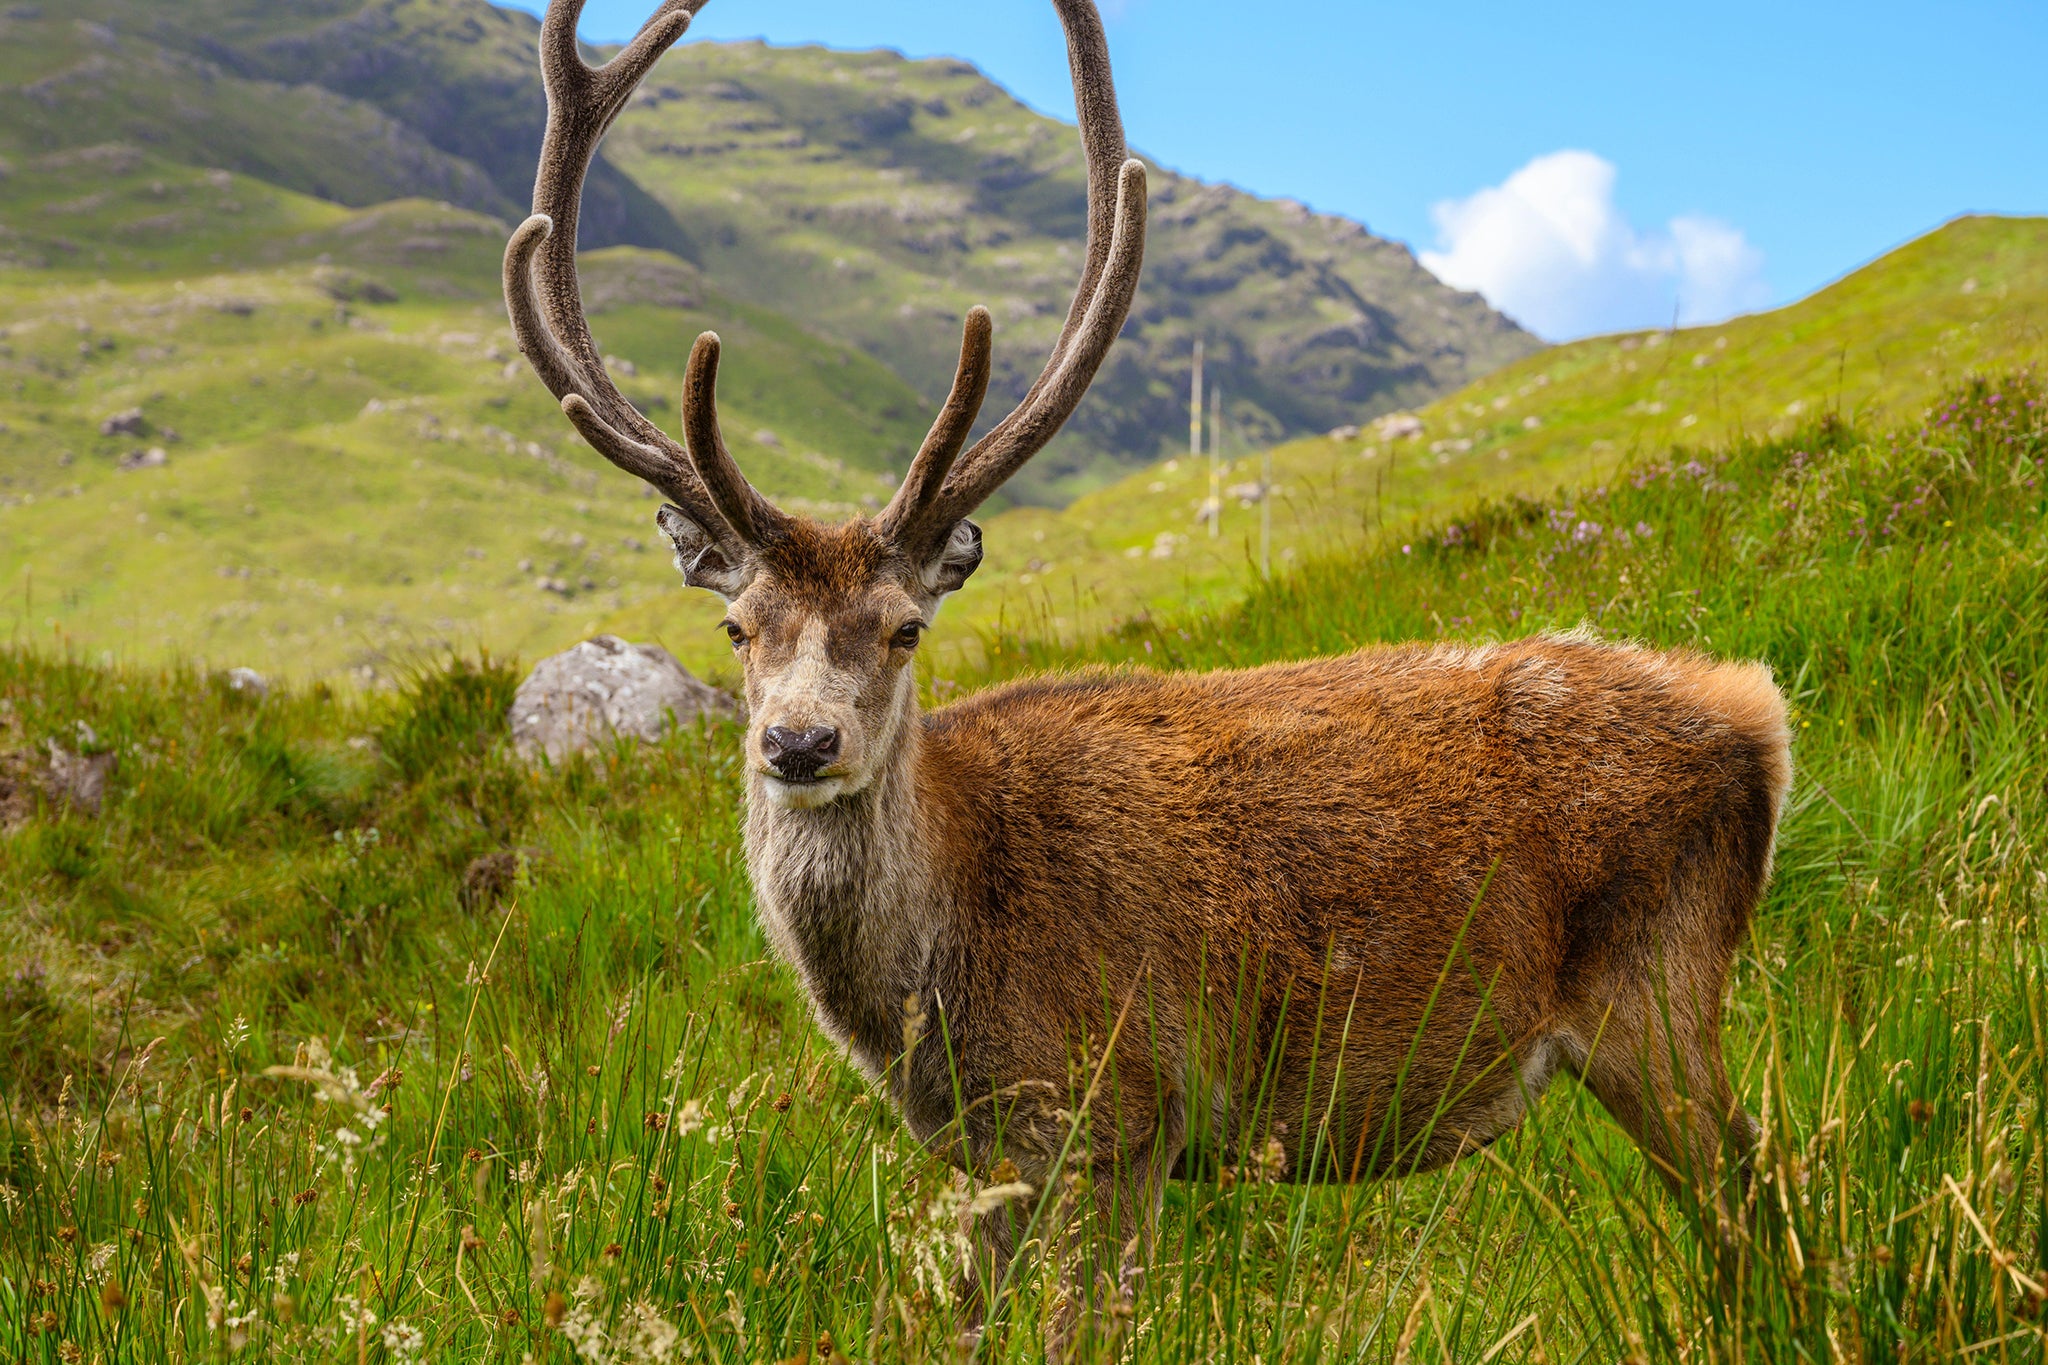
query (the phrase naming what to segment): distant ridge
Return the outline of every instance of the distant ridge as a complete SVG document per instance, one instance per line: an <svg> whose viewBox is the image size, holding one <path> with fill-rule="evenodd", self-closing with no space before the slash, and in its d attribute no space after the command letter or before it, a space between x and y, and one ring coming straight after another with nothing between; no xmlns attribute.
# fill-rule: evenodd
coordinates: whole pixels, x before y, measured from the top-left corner
<svg viewBox="0 0 2048 1365"><path fill-rule="evenodd" d="M1081 172L1071 130L1029 110L964 62L754 44L691 43L670 56L620 123L591 177L583 244L652 246L696 263L723 293L789 313L805 328L867 351L934 403L945 392L959 313L976 301L996 308L998 371L990 411L1020 394L1050 341L1074 274L1065 255L1081 238ZM219 166L350 206L419 195L509 220L523 212L543 119L532 16L469 0L80 0L0 9L0 148L18 153L123 140L192 166ZM1016 487L1025 499L1058 502L1165 452L1177 437L1189 349L1203 337L1238 440L1258 443L1317 431L1429 400L1541 345L1478 298L1443 287L1400 245L1375 238L1358 224L1158 170L1147 278L1123 342L1068 431Z"/></svg>

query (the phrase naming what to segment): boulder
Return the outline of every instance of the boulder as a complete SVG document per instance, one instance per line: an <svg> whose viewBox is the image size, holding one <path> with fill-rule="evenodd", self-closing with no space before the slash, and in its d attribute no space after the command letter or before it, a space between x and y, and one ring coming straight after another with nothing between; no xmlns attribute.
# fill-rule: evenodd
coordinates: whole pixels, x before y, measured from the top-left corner
<svg viewBox="0 0 2048 1365"><path fill-rule="evenodd" d="M225 684L230 690L252 696L259 700L268 696L269 688L268 680L260 672L245 666L239 666L229 670L224 677Z"/></svg>
<svg viewBox="0 0 2048 1365"><path fill-rule="evenodd" d="M133 408L112 415L103 420L99 429L102 436L126 435L133 436L143 436L149 434L150 426L141 408Z"/></svg>
<svg viewBox="0 0 2048 1365"><path fill-rule="evenodd" d="M71 807L89 814L97 814L103 802L108 777L116 763L114 753L73 753L52 740L47 745L49 759L45 782L46 793L54 804Z"/></svg>
<svg viewBox="0 0 2048 1365"><path fill-rule="evenodd" d="M732 698L689 674L668 652L656 645L630 643L611 635L600 635L540 662L516 692L509 719L515 746L525 758L560 762L570 754L612 742L615 737L630 735L650 743L659 741L673 726L693 724L699 717L728 718L738 712Z"/></svg>

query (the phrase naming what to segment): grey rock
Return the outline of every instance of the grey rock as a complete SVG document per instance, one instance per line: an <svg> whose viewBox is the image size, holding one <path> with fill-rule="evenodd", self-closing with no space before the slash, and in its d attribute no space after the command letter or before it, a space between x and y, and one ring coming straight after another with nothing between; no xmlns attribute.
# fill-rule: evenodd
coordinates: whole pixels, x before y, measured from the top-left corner
<svg viewBox="0 0 2048 1365"><path fill-rule="evenodd" d="M44 783L47 794L54 803L70 806L90 814L97 814L103 802L107 780L115 763L115 755L110 752L96 754L74 753L53 741L48 744L49 761Z"/></svg>
<svg viewBox="0 0 2048 1365"><path fill-rule="evenodd" d="M246 667L235 667L226 674L226 684L231 690L251 695L259 699L266 697L269 690L269 685L265 677L254 669Z"/></svg>
<svg viewBox="0 0 2048 1365"><path fill-rule="evenodd" d="M103 420L99 429L103 436L125 435L136 436L147 435L151 428L141 408L133 408L115 414Z"/></svg>
<svg viewBox="0 0 2048 1365"><path fill-rule="evenodd" d="M630 735L649 743L658 742L673 726L693 724L700 716L730 717L738 710L730 697L691 675L666 650L652 644L633 644L611 635L601 635L541 661L516 692L509 719L515 746L525 758L560 762L570 754L612 742L615 737Z"/></svg>

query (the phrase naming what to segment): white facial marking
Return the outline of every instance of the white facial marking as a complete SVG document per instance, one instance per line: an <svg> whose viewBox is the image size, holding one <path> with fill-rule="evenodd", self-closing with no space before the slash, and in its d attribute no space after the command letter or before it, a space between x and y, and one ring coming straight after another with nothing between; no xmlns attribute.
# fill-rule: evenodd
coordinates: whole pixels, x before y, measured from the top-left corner
<svg viewBox="0 0 2048 1365"><path fill-rule="evenodd" d="M837 729L841 736L841 759L833 766L839 770L810 783L789 783L775 776L764 764L759 768L769 800L788 809L820 808L860 784L849 781L866 757L864 738L860 733L855 705L860 687L860 678L831 664L827 648L828 628L822 616L805 621L789 664L762 682L758 712L761 731L773 725L801 731L817 725Z"/></svg>

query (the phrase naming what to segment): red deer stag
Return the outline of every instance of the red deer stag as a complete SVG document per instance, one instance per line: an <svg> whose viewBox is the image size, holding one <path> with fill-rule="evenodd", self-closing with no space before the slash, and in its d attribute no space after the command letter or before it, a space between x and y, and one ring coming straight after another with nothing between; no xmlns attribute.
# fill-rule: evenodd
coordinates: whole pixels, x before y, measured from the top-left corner
<svg viewBox="0 0 2048 1365"><path fill-rule="evenodd" d="M912 663L941 603L978 567L982 533L967 516L1055 435L1087 390L1132 304L1143 249L1147 177L1126 152L1101 23L1091 0L1054 0L1067 34L1088 178L1086 262L1062 332L1019 407L967 447L990 375L990 314L970 310L952 391L893 499L881 513L830 527L783 512L750 486L722 443L714 397L719 338L700 335L687 361L680 444L636 411L607 377L581 307L574 244L582 177L604 131L704 0L669 0L606 67L586 66L574 35L583 0L553 0L540 39L550 114L531 216L510 239L504 284L520 348L595 450L671 499L657 514L687 583L723 597L748 700L746 853L764 928L806 987L821 1025L900 1107L913 1131L979 1176L1006 1158L1034 1188L1064 1191L1096 1231L1067 1242L1074 1291L1052 1334L1102 1320L1171 1176L1255 1153L1287 1179L1348 1179L1442 1164L1504 1133L1560 1069L1585 1083L1673 1185L1736 1187L1756 1131L1730 1095L1719 1035L1725 973L1766 882L1790 768L1784 703L1765 668L1571 638L1373 648L1339 658L1196 676L1100 670L1019 682L923 713ZM1006 1277L1028 1201L979 1221L976 1282Z"/></svg>

